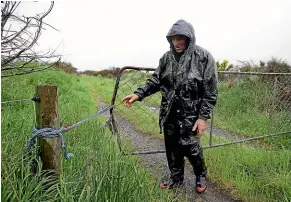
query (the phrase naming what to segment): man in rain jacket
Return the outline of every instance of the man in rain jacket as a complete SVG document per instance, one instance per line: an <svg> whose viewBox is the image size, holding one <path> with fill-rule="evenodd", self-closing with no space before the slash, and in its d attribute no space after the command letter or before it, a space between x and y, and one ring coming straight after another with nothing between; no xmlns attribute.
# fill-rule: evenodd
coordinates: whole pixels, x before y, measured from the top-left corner
<svg viewBox="0 0 291 202"><path fill-rule="evenodd" d="M171 46L170 51L166 52L160 60L159 65L153 74L147 81L145 85L139 88L132 94L125 97L122 101L128 108L133 102L142 100L146 97L160 91L162 95L159 123L164 132L165 145L168 164L171 174L171 180L160 185L161 189L178 187L182 185L184 176L184 167L185 163L184 158L186 156L193 167L194 173L196 177L196 191L200 193L204 192L207 188L205 179L207 171L203 157L203 153L199 139L206 129L206 120L210 118L210 114L217 101L217 73L215 61L211 54L206 50L196 45L196 41L192 25L184 20L178 20L169 31L166 37Z"/></svg>

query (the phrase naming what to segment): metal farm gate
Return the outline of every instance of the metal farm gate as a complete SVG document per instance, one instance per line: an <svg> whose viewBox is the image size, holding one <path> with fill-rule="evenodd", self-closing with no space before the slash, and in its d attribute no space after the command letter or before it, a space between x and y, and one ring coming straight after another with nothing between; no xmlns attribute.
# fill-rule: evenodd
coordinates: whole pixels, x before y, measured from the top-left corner
<svg viewBox="0 0 291 202"><path fill-rule="evenodd" d="M274 136L279 136L291 144L291 73L270 73L248 72L230 72L220 71L218 74L219 81L218 88L218 102L212 113L212 119L207 121L208 128L206 132L201 138L201 143L204 148L211 148L240 143L266 138L270 139ZM123 97L134 92L140 86L144 85L146 81L155 69L153 68L123 67L117 77L111 104L116 106L110 112L110 117L109 121L111 130L117 138L120 149L125 154L147 154L162 153L166 150L158 150L154 151L150 148L125 149L121 134L126 133L125 126L119 123L117 119L122 120L126 120L135 126L137 130L144 134L157 137L163 137L159 132L158 118L161 95L159 92L146 98L141 102L135 102L131 108L125 108L121 102Z"/></svg>

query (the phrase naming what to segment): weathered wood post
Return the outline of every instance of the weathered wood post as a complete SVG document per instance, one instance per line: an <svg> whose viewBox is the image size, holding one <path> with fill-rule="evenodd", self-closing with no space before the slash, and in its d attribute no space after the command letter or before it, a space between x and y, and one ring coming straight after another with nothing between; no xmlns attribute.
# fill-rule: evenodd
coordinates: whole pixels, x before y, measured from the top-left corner
<svg viewBox="0 0 291 202"><path fill-rule="evenodd" d="M36 116L36 126L38 129L45 128L50 128L59 129L60 126L58 108L58 99L57 86L45 85L40 85L36 87L36 94L35 96L39 98L39 102L36 102L35 110ZM61 141L60 137L48 138L42 138L38 137L37 141L40 149L40 156L43 163L43 170L54 171L57 175L61 169L61 155L60 157L61 149Z"/></svg>

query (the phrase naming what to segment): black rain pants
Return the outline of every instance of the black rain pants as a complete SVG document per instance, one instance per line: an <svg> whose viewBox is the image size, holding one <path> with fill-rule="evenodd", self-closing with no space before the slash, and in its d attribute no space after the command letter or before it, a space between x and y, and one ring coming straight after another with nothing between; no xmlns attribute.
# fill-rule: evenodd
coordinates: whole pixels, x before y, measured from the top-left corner
<svg viewBox="0 0 291 202"><path fill-rule="evenodd" d="M193 168L195 176L206 175L207 169L203 157L203 151L198 137L191 138L193 141L188 141L190 136L196 136L196 132L192 132L192 128L196 120L193 120L193 124L187 126L187 124L182 124L185 123L178 114L174 112L177 110L173 109L170 113L168 118L164 125L164 136L166 153L168 164L169 169L171 174L170 178L174 183L178 182L182 182L184 179L184 172L185 162L184 157L187 157ZM183 130L180 129L183 128Z"/></svg>

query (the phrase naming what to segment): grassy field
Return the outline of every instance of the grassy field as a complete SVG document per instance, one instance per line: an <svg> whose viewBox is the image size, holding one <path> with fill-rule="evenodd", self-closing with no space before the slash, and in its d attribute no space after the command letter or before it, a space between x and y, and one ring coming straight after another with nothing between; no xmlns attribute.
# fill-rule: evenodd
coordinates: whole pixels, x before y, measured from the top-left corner
<svg viewBox="0 0 291 202"><path fill-rule="evenodd" d="M290 149L271 149L263 147L253 147L242 145L235 145L224 147L204 150L209 172L209 178L225 191L232 194L235 197L248 201L288 201L291 197L291 164L290 159L291 153ZM215 119L217 126L248 136L255 136L259 134L264 135L267 122L261 122L261 125L246 125L243 127L239 127L239 120L243 121L247 121L247 103L239 97L248 96L246 92L242 93L236 88L231 89L231 93L227 92L223 85L220 85L221 96L229 96L224 98L228 101L227 106L236 106L242 113L235 114L233 108L223 108L223 101L217 106ZM162 138L159 134L159 128L153 122L153 118L157 118L155 114L151 113L149 109L140 103L135 103L133 107L128 110L121 106L120 100L124 95L132 93L134 89L142 83L141 79L135 79L131 83L126 80L133 75L128 75L121 84L126 83L132 88L121 85L116 103L119 114L120 113L133 123L141 130ZM109 103L111 99L110 93L113 93L114 80L98 77L94 80L90 77L80 78L92 82L101 96L102 100ZM288 148L287 142L291 140L278 137L268 141L276 146L284 145ZM269 115L257 113L256 117L252 110L252 117L248 120L254 120L254 123L258 124L258 117L263 116L267 117ZM202 139L202 144L207 145L208 133ZM222 140L214 137L213 144L217 143ZM224 119L228 114L233 119ZM225 137L225 142L231 141ZM249 131L250 126L255 129ZM289 125L285 125L285 131ZM242 115L246 119L241 119ZM157 98L152 100L158 100Z"/></svg>
<svg viewBox="0 0 291 202"><path fill-rule="evenodd" d="M64 166L60 182L50 189L41 194L42 184L49 179L41 179L39 171L36 177L31 178L29 174L29 167L23 162L24 154L22 149L30 136L34 122L32 103L26 102L2 105L2 196L2 200L21 201L26 201L30 199L34 201L53 200L61 197L63 201L173 201L171 193L160 191L157 186L154 177L149 175L139 164L137 158L120 155L115 139L100 125L106 121L102 117L84 124L76 129L65 134L67 150L74 153L74 158L63 162ZM272 150L262 147L253 147L242 145L235 145L205 150L206 162L208 166L210 179L224 191L231 194L235 197L248 201L288 201L291 197L291 164L290 159L291 153L290 149L280 149ZM52 71L44 73L33 74L22 77L11 78L2 80L2 101L33 97L36 84L57 84L59 89L59 102L61 125L67 125L72 124L90 115L96 111L96 94L100 97L102 101L110 103L112 96L115 80L99 77L83 76L79 77L65 74L61 72ZM128 87L122 82L116 102L118 112L135 124L137 128L162 138L156 122L151 125L153 119L157 120L157 115L151 112L149 108L140 103L135 103L131 109L127 110L121 106L120 99L125 95L131 93L142 83L142 78L127 83ZM216 124L234 132L238 131L244 136L244 127L239 128L236 124L230 124L231 120L225 119L227 113L232 113L232 119L239 123L239 118L235 117L232 109L224 109L218 104L216 114ZM231 93L220 91L222 96L229 96L227 105L241 106L230 98L240 91L234 88ZM157 93L149 103L156 104L159 97ZM281 144L286 145L285 140L272 138ZM207 144L207 133L202 139L202 144ZM259 125L256 130L264 130L265 125ZM251 134L246 128L245 133L250 136L261 133ZM224 141L229 141L226 137ZM219 140L214 139L214 143Z"/></svg>
<svg viewBox="0 0 291 202"><path fill-rule="evenodd" d="M27 101L25 102L19 102L2 104L2 117L1 121L2 143L2 163L1 182L2 188L1 197L3 201L57 201L61 198L62 201L148 201L173 201L173 197L172 193L161 191L154 177L149 174L140 166L139 161L136 157L122 156L118 149L115 138L112 137L108 130L103 128L104 118L100 117L84 124L77 128L69 132L64 134L68 152L73 152L74 156L72 159L63 161L63 170L58 183L46 190L43 190L43 185L50 180L48 177L41 177L41 173L39 170L33 178L30 174L30 168L25 160L30 159L24 152L24 148L27 140L32 134L32 130L34 123L34 111L32 102ZM33 97L35 90L35 86L41 84L53 84L58 86L59 96L59 110L61 125L70 125L94 113L97 109L96 96L91 82L86 82L76 76L70 75L57 71L51 71L2 79L2 101L27 98Z"/></svg>

